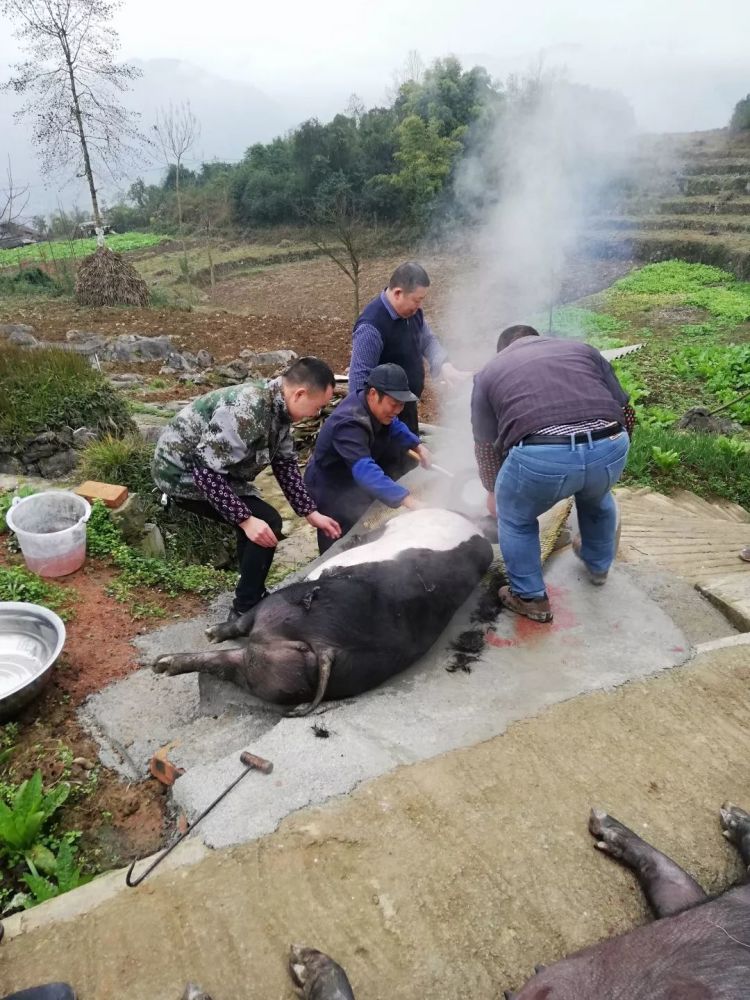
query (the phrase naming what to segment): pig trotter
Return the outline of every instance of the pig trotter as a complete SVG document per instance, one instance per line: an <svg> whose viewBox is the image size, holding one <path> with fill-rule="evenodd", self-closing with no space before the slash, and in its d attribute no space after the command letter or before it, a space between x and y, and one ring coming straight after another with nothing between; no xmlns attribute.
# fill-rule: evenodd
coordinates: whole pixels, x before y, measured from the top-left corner
<svg viewBox="0 0 750 1000"><path fill-rule="evenodd" d="M725 802L720 810L720 819L724 835L737 849L745 866L750 868L750 814L730 803Z"/></svg>
<svg viewBox="0 0 750 1000"><path fill-rule="evenodd" d="M171 676L194 672L202 672L211 674L225 680L235 681L237 671L241 664L244 651L236 649L222 651L208 652L171 654L159 656L153 664L152 668L155 673L165 673Z"/></svg>
<svg viewBox="0 0 750 1000"><path fill-rule="evenodd" d="M188 983L182 996L181 1000L211 1000L211 997L199 986L193 983Z"/></svg>
<svg viewBox="0 0 750 1000"><path fill-rule="evenodd" d="M618 860L634 872L655 915L659 918L676 914L706 900L707 896L698 883L673 861L637 836L634 832L606 813L593 809L589 821L589 830L596 839L596 848Z"/></svg>
<svg viewBox="0 0 750 1000"><path fill-rule="evenodd" d="M289 969L290 976L295 987L306 1000L355 1000L351 985L343 968L327 955L315 949L292 944L290 948Z"/></svg>
<svg viewBox="0 0 750 1000"><path fill-rule="evenodd" d="M315 696L311 703L300 705L285 714L289 717L303 717L314 711L323 699L327 688L335 656L335 650L326 647L317 654L318 666L318 684Z"/></svg>
<svg viewBox="0 0 750 1000"><path fill-rule="evenodd" d="M152 668L155 673L165 673L172 676L179 671L173 669L173 655L161 655L153 663Z"/></svg>

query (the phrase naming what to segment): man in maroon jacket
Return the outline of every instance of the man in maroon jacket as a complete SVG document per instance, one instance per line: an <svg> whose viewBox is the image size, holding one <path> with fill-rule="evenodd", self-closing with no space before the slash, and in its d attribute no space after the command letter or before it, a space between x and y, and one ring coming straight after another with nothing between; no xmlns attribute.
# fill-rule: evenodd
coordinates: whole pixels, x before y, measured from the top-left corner
<svg viewBox="0 0 750 1000"><path fill-rule="evenodd" d="M543 337L530 326L513 326L501 333L496 356L475 376L471 411L476 455L482 482L488 493L488 509L498 517L499 541L510 584L499 589L502 605L537 622L551 622L553 617L543 578L537 517L565 497L575 496L580 532L573 549L585 565L591 582L602 586L615 555L616 507L611 491L625 467L630 441L625 429L630 419L627 394L620 385L609 363L590 345L566 339Z"/></svg>

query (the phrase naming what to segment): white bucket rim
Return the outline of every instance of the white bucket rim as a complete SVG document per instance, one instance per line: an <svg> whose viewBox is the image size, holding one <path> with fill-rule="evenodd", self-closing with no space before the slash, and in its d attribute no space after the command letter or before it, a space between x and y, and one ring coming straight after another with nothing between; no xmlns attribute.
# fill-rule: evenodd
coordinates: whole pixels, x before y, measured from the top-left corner
<svg viewBox="0 0 750 1000"><path fill-rule="evenodd" d="M75 523L59 531L43 533L49 537L73 530L89 520L92 510L90 503L83 497L70 490L56 490L52 489L32 494L26 497L15 497L5 516L8 527L16 534L20 532L27 535L36 535L40 533L17 527L13 522L13 512L17 511L22 505L45 496L59 496L64 495L72 497L83 505L83 514Z"/></svg>

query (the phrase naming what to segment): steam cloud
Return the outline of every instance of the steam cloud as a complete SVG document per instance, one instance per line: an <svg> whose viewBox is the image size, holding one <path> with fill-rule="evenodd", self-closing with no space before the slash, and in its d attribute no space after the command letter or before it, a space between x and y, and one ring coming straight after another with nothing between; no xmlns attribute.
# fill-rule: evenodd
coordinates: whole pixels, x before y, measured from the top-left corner
<svg viewBox="0 0 750 1000"><path fill-rule="evenodd" d="M457 357L473 367L483 364L493 351L498 332L511 323L537 323L558 300L567 262L571 254L585 251L585 231L591 214L618 191L618 184L627 176L635 126L630 106L617 94L571 84L553 76L508 86L504 108L490 131L478 135L455 181L460 214L466 221L461 240L469 249L467 270L449 302L444 327L450 334Z"/></svg>

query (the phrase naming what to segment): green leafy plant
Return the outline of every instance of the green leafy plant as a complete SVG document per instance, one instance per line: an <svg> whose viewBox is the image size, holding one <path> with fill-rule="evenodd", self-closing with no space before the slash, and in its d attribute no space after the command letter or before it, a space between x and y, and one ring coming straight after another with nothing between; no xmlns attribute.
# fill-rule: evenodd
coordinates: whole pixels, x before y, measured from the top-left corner
<svg viewBox="0 0 750 1000"><path fill-rule="evenodd" d="M669 470L674 468L680 463L680 456L679 452L672 450L665 450L658 446L652 446L651 453L654 461L661 470Z"/></svg>
<svg viewBox="0 0 750 1000"><path fill-rule="evenodd" d="M731 285L736 280L734 275L718 268L702 264L693 264L678 260L669 260L664 262L649 264L627 275L616 282L613 287L616 291L643 294L686 293L713 286Z"/></svg>
<svg viewBox="0 0 750 1000"><path fill-rule="evenodd" d="M659 406L649 406L641 409L638 414L639 423L656 427L669 427L674 425L678 419L677 413L671 409Z"/></svg>
<svg viewBox="0 0 750 1000"><path fill-rule="evenodd" d="M26 858L30 873L21 879L29 888L31 896L21 900L26 909L76 888L90 881L93 876L82 874L81 868L75 864L75 851L68 841L63 840L56 856L48 851L43 864L36 864L32 858ZM54 881L39 874L39 868L54 877Z"/></svg>
<svg viewBox="0 0 750 1000"><path fill-rule="evenodd" d="M92 512L88 525L88 548L90 553L102 557L109 557L120 571L120 576L110 586L109 591L120 601L131 601L133 588L146 587L160 590L172 597L181 592L191 592L209 596L234 585L237 575L213 569L211 566L184 563L173 560L164 560L146 556L125 544L105 505L97 499L92 506ZM157 615L162 611L151 604L142 608L150 615Z"/></svg>
<svg viewBox="0 0 750 1000"><path fill-rule="evenodd" d="M0 799L0 846L13 852L24 852L32 848L40 833L44 824L65 801L70 793L70 785L66 782L61 782L46 794L43 790L41 771L37 770L31 778L22 782L13 795L10 805Z"/></svg>
<svg viewBox="0 0 750 1000"><path fill-rule="evenodd" d="M74 596L70 590L48 582L20 566L0 566L0 601L26 602L41 605L55 611L65 621L73 615L72 603Z"/></svg>
<svg viewBox="0 0 750 1000"><path fill-rule="evenodd" d="M615 346L621 346L622 342L611 336L622 330L624 323L611 315L574 306L563 306L552 311L552 329L554 333L568 337L589 340L596 336L607 337L611 340L616 340ZM540 316L539 321L540 332L546 332L549 318L546 325Z"/></svg>
<svg viewBox="0 0 750 1000"><path fill-rule="evenodd" d="M62 240L31 245L17 248L0 250L0 268L7 267L26 261L38 261L44 263L50 260L58 261L67 258L80 259L94 252L97 246L96 238ZM131 232L119 234L112 234L105 239L109 249L119 252L145 249L165 241L168 237L156 234Z"/></svg>
<svg viewBox="0 0 750 1000"><path fill-rule="evenodd" d="M15 497L23 498L31 495L37 492L35 488L27 485L22 485L16 491L4 493L0 496L0 534L3 534L7 529L6 515L12 504Z"/></svg>
<svg viewBox="0 0 750 1000"><path fill-rule="evenodd" d="M740 458L745 458L750 457L750 442L733 437L721 436L717 438L717 447L719 451L731 457Z"/></svg>

